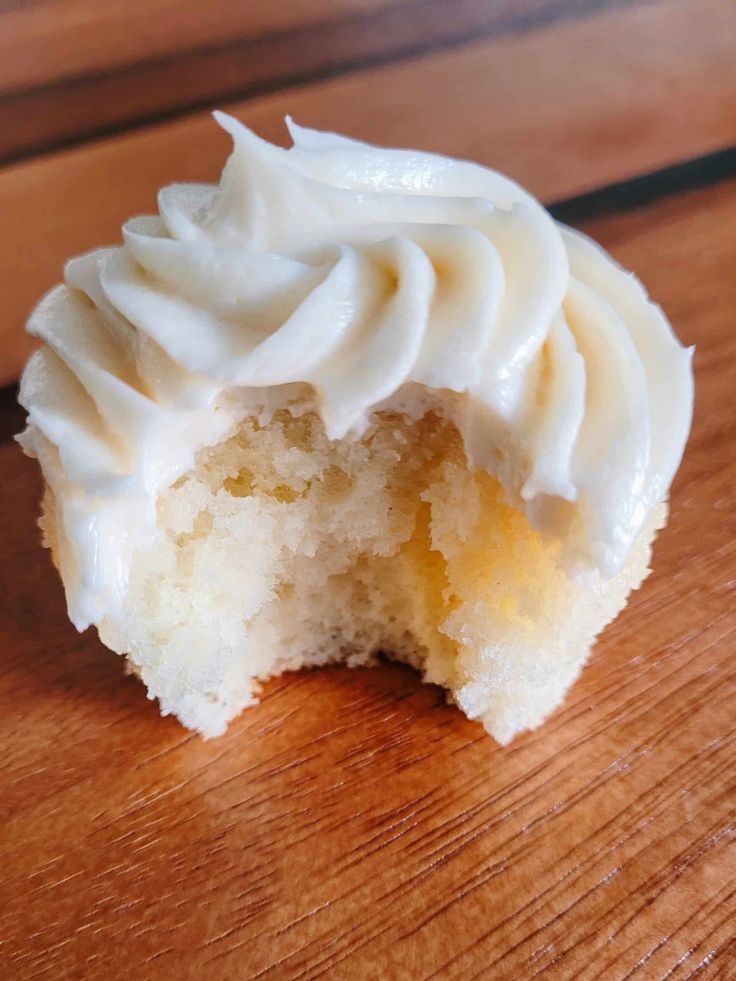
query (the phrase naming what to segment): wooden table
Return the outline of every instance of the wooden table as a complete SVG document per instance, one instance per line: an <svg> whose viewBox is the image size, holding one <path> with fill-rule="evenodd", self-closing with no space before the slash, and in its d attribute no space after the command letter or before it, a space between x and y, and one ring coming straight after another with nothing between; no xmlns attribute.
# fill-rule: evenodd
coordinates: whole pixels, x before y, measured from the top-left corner
<svg viewBox="0 0 736 981"><path fill-rule="evenodd" d="M410 978L586 979L736 977L736 660L733 656L736 619L736 6L732 0L454 0L272 0L268 3L182 0L30 0L0 4L0 264L3 274L2 382L12 386L28 349L21 328L32 301L59 277L65 256L117 239L121 219L154 206L155 189L164 182L216 178L228 146L204 108L227 106L269 138L284 139L282 115L374 140L468 156L510 172L639 273L696 353L697 398L693 434L672 494L672 518L656 545L655 572L597 647L583 677L546 726L502 749L407 669L330 670L281 678L221 739L205 743L159 713L91 632L79 637L66 620L61 589L34 526L40 484L35 468L8 439L0 447L2 544L0 714L0 977L57 979ZM11 386L0 393L4 434L20 424Z"/></svg>

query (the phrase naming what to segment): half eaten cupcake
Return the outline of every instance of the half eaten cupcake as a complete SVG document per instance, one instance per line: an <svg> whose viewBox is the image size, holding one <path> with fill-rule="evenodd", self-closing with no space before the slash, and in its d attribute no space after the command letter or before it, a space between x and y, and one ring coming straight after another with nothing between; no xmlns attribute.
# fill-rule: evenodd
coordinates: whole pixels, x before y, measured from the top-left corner
<svg viewBox="0 0 736 981"><path fill-rule="evenodd" d="M124 244L71 260L63 284L42 299L27 328L43 342L25 369L20 398L29 415L22 447L39 460L47 483L42 528L64 582L70 617L79 631L94 623L104 644L124 655L165 713L207 736L220 735L234 716L257 700L261 681L284 671L334 662L365 664L381 652L410 663L502 743L543 721L575 682L595 638L647 575L653 537L666 521L666 497L689 431L692 403L691 358L638 281L587 238L555 223L539 203L508 178L475 164L407 150L389 150L288 124L295 145L289 150L267 144L230 116L217 115L235 143L219 185L173 185L159 193L159 216L132 219L123 229Z"/></svg>

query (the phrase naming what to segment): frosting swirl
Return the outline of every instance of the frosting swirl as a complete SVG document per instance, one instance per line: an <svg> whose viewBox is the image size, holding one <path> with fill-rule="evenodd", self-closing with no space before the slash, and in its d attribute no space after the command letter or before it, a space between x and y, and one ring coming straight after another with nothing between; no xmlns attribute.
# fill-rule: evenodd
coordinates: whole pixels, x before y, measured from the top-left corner
<svg viewBox="0 0 736 981"><path fill-rule="evenodd" d="M80 629L110 613L124 593L131 552L154 539L156 497L191 465L196 451L219 440L273 388L298 383L306 386L333 439L362 431L376 409L419 406L437 398L457 422L473 465L491 471L538 528L561 538L570 569L593 568L610 577L620 569L649 511L666 495L689 432L692 402L691 353L680 346L661 310L649 301L640 283L587 238L555 223L538 202L508 178L472 163L406 150L387 150L287 123L295 145L289 151L264 142L233 118L217 112L216 118L235 140L219 186L177 184L160 191L158 217L134 218L123 227L124 246L99 250L68 262L64 284L51 291L33 312L27 329L44 342L25 368L20 398L30 415L22 445L40 460L58 506L59 557L73 621Z"/></svg>

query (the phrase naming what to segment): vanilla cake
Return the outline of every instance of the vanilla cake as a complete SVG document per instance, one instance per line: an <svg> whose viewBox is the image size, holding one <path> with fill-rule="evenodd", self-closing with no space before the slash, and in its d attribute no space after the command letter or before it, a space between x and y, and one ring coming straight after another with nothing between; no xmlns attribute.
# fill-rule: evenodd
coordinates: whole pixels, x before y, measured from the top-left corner
<svg viewBox="0 0 736 981"><path fill-rule="evenodd" d="M337 662L365 665L381 652L409 663L503 744L544 721L576 679L598 633L615 617L648 573L653 537L665 523L668 490L689 432L692 403L691 357L639 283L589 239L555 223L539 203L510 179L479 165L415 151L385 149L288 123L294 146L287 150L264 142L235 119L215 114L235 143L219 185L175 185L160 191L158 216L131 219L123 228L124 244L69 261L63 283L40 301L27 328L43 342L26 367L20 392L29 422L19 441L41 466L47 483L41 525L65 586L70 618L79 631L95 624L103 643L125 657L163 711L206 736L217 736L243 708L258 701L261 681L285 671Z"/></svg>

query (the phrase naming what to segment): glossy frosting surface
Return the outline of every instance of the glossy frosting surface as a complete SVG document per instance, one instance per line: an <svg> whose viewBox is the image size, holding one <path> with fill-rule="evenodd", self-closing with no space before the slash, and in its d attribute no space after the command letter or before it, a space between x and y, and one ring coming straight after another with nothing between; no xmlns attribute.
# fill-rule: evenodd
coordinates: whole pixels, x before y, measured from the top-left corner
<svg viewBox="0 0 736 981"><path fill-rule="evenodd" d="M649 301L642 285L590 240L555 223L540 204L511 180L475 164L414 151L384 149L288 124L295 145L288 150L265 143L234 119L216 114L235 142L219 185L173 185L159 193L159 216L133 219L123 227L124 245L75 258L66 267L64 283L41 300L27 329L45 342L27 365L20 396L30 415L22 445L40 461L56 502L59 558L72 620L80 628L114 614L123 595L132 551L156 542L155 501L191 465L197 451L222 439L244 415L294 398L319 412L334 439L359 435L377 409L393 408L417 415L433 405L452 416L463 435L470 462L498 476L510 497L544 533L560 538L570 571L596 570L610 578L621 568L646 517L667 493L689 431L692 406L691 356L676 340L662 311Z"/></svg>

